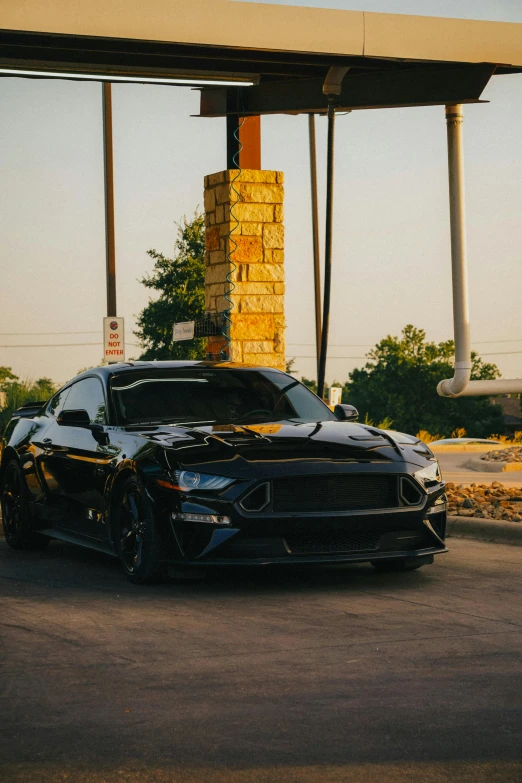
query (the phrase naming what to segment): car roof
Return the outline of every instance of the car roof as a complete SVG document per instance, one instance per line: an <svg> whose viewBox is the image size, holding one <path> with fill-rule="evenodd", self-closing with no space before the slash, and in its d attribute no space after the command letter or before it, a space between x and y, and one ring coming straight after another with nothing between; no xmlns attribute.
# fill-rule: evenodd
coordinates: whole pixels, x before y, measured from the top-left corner
<svg viewBox="0 0 522 783"><path fill-rule="evenodd" d="M147 369L152 370L178 369L199 367L203 368L224 369L252 369L271 370L275 372L283 372L274 368L261 365L228 362L224 361L219 362L195 360L172 360L168 361L133 361L110 364L89 369L68 381L66 385L81 378L96 375L106 380L114 375Z"/></svg>

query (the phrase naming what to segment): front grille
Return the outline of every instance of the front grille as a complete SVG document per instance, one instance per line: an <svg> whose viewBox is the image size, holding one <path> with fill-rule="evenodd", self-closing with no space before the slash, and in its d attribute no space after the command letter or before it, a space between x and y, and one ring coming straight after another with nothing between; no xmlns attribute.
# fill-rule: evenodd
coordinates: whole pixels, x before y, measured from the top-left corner
<svg viewBox="0 0 522 783"><path fill-rule="evenodd" d="M392 475L340 474L329 475L303 476L278 478L273 481L273 512L314 512L360 510L399 507L397 476Z"/></svg>
<svg viewBox="0 0 522 783"><path fill-rule="evenodd" d="M325 533L295 533L285 537L288 548L292 554L325 554L373 551L378 548L380 537L378 533L352 533L340 531Z"/></svg>

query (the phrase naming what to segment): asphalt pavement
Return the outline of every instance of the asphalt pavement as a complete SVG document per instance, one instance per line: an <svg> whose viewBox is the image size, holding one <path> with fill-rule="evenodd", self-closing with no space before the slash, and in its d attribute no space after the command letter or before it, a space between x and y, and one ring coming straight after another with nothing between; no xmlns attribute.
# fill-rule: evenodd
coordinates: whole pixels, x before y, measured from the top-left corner
<svg viewBox="0 0 522 783"><path fill-rule="evenodd" d="M12 783L132 783L313 783L394 783L455 781L513 783L522 781L522 548L450 538L450 553L438 557L435 564L407 574L378 574L368 565L289 570L219 570L198 581L139 588L128 583L111 557L57 542L41 553L13 552L0 540L1 636L0 779Z"/></svg>

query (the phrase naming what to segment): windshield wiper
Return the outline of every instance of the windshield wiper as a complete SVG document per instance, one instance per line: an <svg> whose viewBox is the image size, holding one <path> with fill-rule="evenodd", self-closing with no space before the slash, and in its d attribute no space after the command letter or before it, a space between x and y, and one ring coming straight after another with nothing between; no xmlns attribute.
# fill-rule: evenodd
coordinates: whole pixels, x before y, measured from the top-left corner
<svg viewBox="0 0 522 783"><path fill-rule="evenodd" d="M124 426L132 427L139 426L156 426L160 425L175 426L187 426L207 424L214 424L217 422L214 420L210 420L188 421L177 421L170 419L162 419L155 421L147 421L132 423L128 423Z"/></svg>
<svg viewBox="0 0 522 783"><path fill-rule="evenodd" d="M146 426L151 427L160 425L163 422L159 421L144 421L140 422L127 422L122 426L129 427L133 427Z"/></svg>

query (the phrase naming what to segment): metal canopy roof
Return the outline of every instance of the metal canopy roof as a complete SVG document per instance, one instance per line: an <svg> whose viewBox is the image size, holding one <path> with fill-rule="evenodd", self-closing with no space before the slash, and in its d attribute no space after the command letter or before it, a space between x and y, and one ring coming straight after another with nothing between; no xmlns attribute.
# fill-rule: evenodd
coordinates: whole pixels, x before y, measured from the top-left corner
<svg viewBox="0 0 522 783"><path fill-rule="evenodd" d="M149 0L145 3L122 0L2 0L0 10L0 67L36 68L41 66L61 70L107 70L114 73L139 75L173 73L259 75L261 83L284 79L322 78L331 65L350 65L352 75L392 71L396 73L421 69L426 73L436 64L469 64L486 63L497 66L497 74L522 69L522 24L517 24L307 8L217 0Z"/></svg>

